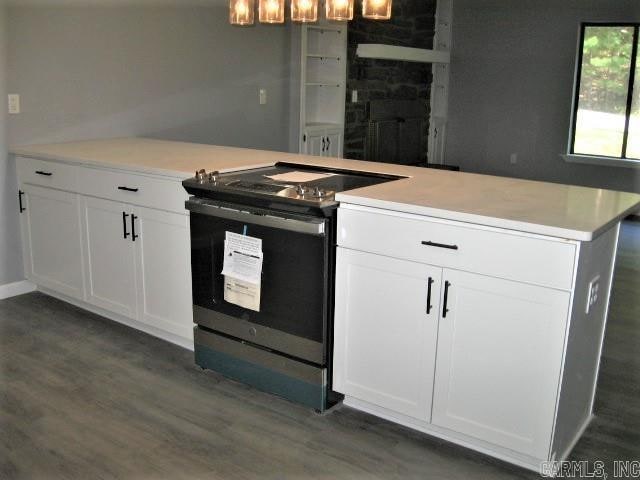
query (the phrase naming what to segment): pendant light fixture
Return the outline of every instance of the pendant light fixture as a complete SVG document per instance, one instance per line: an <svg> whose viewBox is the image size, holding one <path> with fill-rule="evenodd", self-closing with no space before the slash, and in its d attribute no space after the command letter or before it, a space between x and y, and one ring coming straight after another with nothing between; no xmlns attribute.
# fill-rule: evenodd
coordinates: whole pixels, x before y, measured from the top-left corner
<svg viewBox="0 0 640 480"><path fill-rule="evenodd" d="M229 22L233 25L252 25L254 22L254 7L253 0L230 0L229 7Z"/></svg>
<svg viewBox="0 0 640 480"><path fill-rule="evenodd" d="M354 0L326 0L326 16L327 20L338 21L347 21L353 19Z"/></svg>
<svg viewBox="0 0 640 480"><path fill-rule="evenodd" d="M254 4L256 0L229 0L229 22L233 25L254 25ZM264 23L285 23L285 0L258 0L259 14L259 22ZM291 20L295 22L308 23L318 21L318 6L319 0L291 0ZM348 21L353 19L354 0L325 0L326 7L325 16L328 21ZM362 0L362 17L373 20L387 20L391 18L392 0Z"/></svg>
<svg viewBox="0 0 640 480"><path fill-rule="evenodd" d="M284 13L285 9L284 0L259 0L259 21L262 23L284 23Z"/></svg>
<svg viewBox="0 0 640 480"><path fill-rule="evenodd" d="M305 23L312 22L316 22L318 17L318 0L291 0L291 17L292 21Z"/></svg>
<svg viewBox="0 0 640 480"><path fill-rule="evenodd" d="M364 18L378 20L386 20L390 19L391 15L391 10L392 0L363 0L362 9L362 15Z"/></svg>

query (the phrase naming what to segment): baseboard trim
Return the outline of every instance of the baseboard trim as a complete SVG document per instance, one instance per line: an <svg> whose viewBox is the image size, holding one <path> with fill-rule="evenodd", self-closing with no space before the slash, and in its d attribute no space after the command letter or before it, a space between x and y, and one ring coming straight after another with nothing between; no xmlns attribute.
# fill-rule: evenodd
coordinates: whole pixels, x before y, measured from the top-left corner
<svg viewBox="0 0 640 480"><path fill-rule="evenodd" d="M346 395L343 401L344 405L373 415L447 441L498 459L505 462L539 473L542 460L482 441L420 420L414 419L353 397Z"/></svg>
<svg viewBox="0 0 640 480"><path fill-rule="evenodd" d="M0 285L0 300L20 295L34 291L36 287L33 283L27 280L22 281L14 282L6 284Z"/></svg>

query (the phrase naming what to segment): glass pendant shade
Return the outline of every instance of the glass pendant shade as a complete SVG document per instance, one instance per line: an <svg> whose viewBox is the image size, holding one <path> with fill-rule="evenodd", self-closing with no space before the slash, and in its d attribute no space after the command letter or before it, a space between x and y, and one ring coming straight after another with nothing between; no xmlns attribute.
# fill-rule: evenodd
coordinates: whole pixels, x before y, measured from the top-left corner
<svg viewBox="0 0 640 480"><path fill-rule="evenodd" d="M313 22L317 21L318 13L318 0L291 0L291 17L292 21L308 23L306 22Z"/></svg>
<svg viewBox="0 0 640 480"><path fill-rule="evenodd" d="M262 23L284 23L284 11L285 9L284 0L259 0L259 21Z"/></svg>
<svg viewBox="0 0 640 480"><path fill-rule="evenodd" d="M353 19L354 0L326 0L326 16L327 20L340 21L347 21Z"/></svg>
<svg viewBox="0 0 640 480"><path fill-rule="evenodd" d="M362 16L365 18L379 20L386 20L390 19L391 15L391 10L392 0L363 0L362 9Z"/></svg>
<svg viewBox="0 0 640 480"><path fill-rule="evenodd" d="M230 0L229 7L229 22L233 25L252 25L254 22L254 7L253 0Z"/></svg>

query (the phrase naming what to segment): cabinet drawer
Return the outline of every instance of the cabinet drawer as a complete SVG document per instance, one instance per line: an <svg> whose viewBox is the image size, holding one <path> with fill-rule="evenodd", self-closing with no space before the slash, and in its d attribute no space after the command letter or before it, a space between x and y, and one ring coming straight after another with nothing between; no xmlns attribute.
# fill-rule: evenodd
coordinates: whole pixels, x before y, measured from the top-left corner
<svg viewBox="0 0 640 480"><path fill-rule="evenodd" d="M56 162L22 157L18 157L16 161L17 174L19 182L23 183L43 186L75 192L77 188L77 170L79 167L72 165Z"/></svg>
<svg viewBox="0 0 640 480"><path fill-rule="evenodd" d="M88 167L79 167L78 178L79 193L102 198L169 211L184 213L184 202L188 197L179 180L163 179L125 172L120 172Z"/></svg>
<svg viewBox="0 0 640 480"><path fill-rule="evenodd" d="M572 288L575 251L575 244L570 242L500 232L407 214L390 214L383 210L355 210L340 207L338 214L338 245L347 248L364 251L440 266L567 290Z"/></svg>

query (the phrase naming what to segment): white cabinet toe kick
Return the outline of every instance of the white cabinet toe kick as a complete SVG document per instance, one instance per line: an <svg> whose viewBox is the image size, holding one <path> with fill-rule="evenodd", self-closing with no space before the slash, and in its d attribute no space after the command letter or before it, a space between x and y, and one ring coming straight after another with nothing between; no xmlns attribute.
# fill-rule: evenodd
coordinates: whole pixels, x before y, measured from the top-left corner
<svg viewBox="0 0 640 480"><path fill-rule="evenodd" d="M345 404L537 471L542 462L565 459L591 418L618 234L618 225L589 243L510 231L371 208L341 204L338 215L334 362L333 389L345 395ZM601 294L595 301L589 293L592 281L598 281Z"/></svg>

